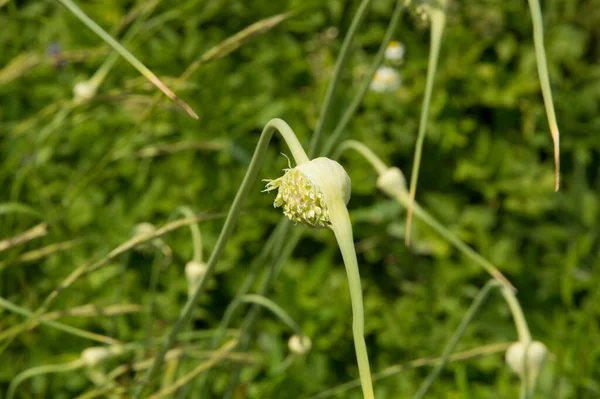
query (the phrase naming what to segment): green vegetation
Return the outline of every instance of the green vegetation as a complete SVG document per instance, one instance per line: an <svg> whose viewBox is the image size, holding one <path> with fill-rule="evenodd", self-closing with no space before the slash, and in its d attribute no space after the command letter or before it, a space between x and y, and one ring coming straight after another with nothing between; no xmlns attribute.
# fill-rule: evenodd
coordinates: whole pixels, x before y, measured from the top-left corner
<svg viewBox="0 0 600 399"><path fill-rule="evenodd" d="M415 397L466 398L599 398L600 391L600 141L594 136L600 125L600 1L594 0L498 1L331 1L115 1L89 2L0 0L0 227L0 398L205 398L363 398L369 366L376 399ZM349 213L353 229L312 228L287 221L260 179L274 179L296 164L298 150L285 145L294 133L310 157L327 156L341 163L352 180ZM351 297L345 268L355 249L358 258L369 365L354 344L363 331L352 315L360 308L356 283ZM396 69L395 82L382 91L368 85L380 64ZM383 57L389 40L401 41L406 51L401 62ZM293 129L282 136L268 122L280 117ZM560 152L560 189L556 193L555 156ZM549 353L538 377L537 363L546 345ZM336 243L350 233L356 247ZM330 220L341 220L344 206L338 207Z"/></svg>

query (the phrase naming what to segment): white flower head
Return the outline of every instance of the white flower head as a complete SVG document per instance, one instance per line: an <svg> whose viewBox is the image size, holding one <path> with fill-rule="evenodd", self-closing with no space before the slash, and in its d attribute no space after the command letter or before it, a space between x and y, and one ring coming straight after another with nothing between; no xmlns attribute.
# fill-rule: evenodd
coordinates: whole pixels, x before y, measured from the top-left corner
<svg viewBox="0 0 600 399"><path fill-rule="evenodd" d="M403 64L404 58L406 51L405 45L403 43L393 40L395 41L390 41L385 51L385 59L391 62L396 65Z"/></svg>
<svg viewBox="0 0 600 399"><path fill-rule="evenodd" d="M525 378L525 367L527 367L527 377L532 385L541 371L549 351L544 344L538 341L533 341L529 343L517 342L511 345L508 349L505 356L506 362L513 372L514 372L521 378ZM525 353L527 350L527 355L525 360Z"/></svg>
<svg viewBox="0 0 600 399"><path fill-rule="evenodd" d="M395 69L387 66L383 66L378 68L371 82L370 87L372 91L379 92L387 92L395 90L400 87L401 83L401 76L399 72Z"/></svg>
<svg viewBox="0 0 600 399"><path fill-rule="evenodd" d="M207 265L203 263L195 261L191 261L186 264L185 268L185 272L186 278L188 285L188 296L192 296L197 285L206 272L207 268Z"/></svg>
<svg viewBox="0 0 600 399"><path fill-rule="evenodd" d="M89 367L93 367L104 361L105 359L109 357L110 352L107 348L103 347L89 347L82 351L81 358L85 364L85 365Z"/></svg>
<svg viewBox="0 0 600 399"><path fill-rule="evenodd" d="M312 343L309 337L305 336L292 335L288 342L288 347L291 352L298 355L303 355L307 353L311 349Z"/></svg>
<svg viewBox="0 0 600 399"><path fill-rule="evenodd" d="M337 162L325 157L320 157L291 168L286 169L282 177L272 180L264 180L268 182L264 191L278 190L274 203L274 207L282 207L284 213L290 220L314 227L327 227L331 225L329 209L336 201L342 201L345 206L350 198L351 181L343 167Z"/></svg>

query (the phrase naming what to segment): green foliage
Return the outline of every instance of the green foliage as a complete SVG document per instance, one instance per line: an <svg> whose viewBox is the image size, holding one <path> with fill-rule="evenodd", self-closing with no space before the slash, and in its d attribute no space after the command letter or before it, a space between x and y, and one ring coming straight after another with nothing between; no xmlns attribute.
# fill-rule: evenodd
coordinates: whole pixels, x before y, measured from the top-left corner
<svg viewBox="0 0 600 399"><path fill-rule="evenodd" d="M136 225L147 222L159 227L181 216L175 213L182 204L212 218L201 223L205 257L209 257L265 122L274 117L285 119L307 147L343 39L358 2L180 1L159 3L126 47L199 114L198 122L163 98L146 114L158 91L121 58L90 101L74 104L72 88L93 75L111 50L57 2L16 2L0 3L0 181L0 242L47 221L48 234L0 253L0 297L33 311L77 267L100 260L135 234ZM600 396L600 244L599 153L600 66L600 3L596 0L543 1L546 51L561 137L562 189L554 194L553 149L538 80L527 2L484 1L476 3L450 2L431 106L416 200L455 234L500 268L515 286L533 335L554 353L539 383L537 397L592 398ZM366 337L373 372L413 359L440 355L487 276L434 231L415 219L411 248L404 247L405 212L375 188L376 172L354 153L347 153L341 161L352 179L351 213L365 299ZM313 341L310 353L289 359L290 328L266 312L259 319L241 378L250 398L308 397L358 377L351 328L350 297L341 258L330 231L307 231L266 296L284 310ZM160 264L158 284L153 300L152 337L161 337L168 332L188 296L183 266L193 257L190 231L185 225L121 255L61 293L50 310L67 310L83 305L140 304L144 312L92 317L63 316L59 322L125 342L141 342L143 348L110 361L107 371L130 361L141 362L156 352L155 344L145 353L145 327L151 271L155 256ZM407 12L394 36L407 47L400 89L389 93L369 92L343 136L362 141L388 163L410 173L426 77L429 33ZM194 330L215 329L280 216L258 182L194 317ZM18 335L12 343L0 340L0 393L5 392L14 375L30 367L74 361L85 348L97 344L42 325ZM502 353L448 364L431 388L430 397L517 397L518 382L505 365ZM324 142L351 100L382 39L394 1L374 2L355 40L347 68L342 73L331 116L324 129ZM517 339L509 312L499 296L492 295L460 340L458 350ZM16 397L70 398L91 390L95 383L81 370L29 379L20 386ZM176 79L205 52L256 21L295 9L292 18L250 39L234 52L201 65L185 82ZM91 18L120 40L133 22L124 18L144 2L77 2ZM410 369L374 382L378 399L412 396L427 375L427 369ZM287 163L280 139L274 139L259 178L278 176ZM22 315L0 310L0 334L24 322ZM223 390L233 359L212 370L215 391ZM200 352L211 339L182 340L179 345ZM73 244L28 259L28 253L73 240ZM179 377L201 361L191 356L181 359ZM133 387L133 372L115 379L122 387ZM360 398L360 388L339 397ZM234 319L232 327L239 328L244 311ZM57 43L61 54L48 54Z"/></svg>

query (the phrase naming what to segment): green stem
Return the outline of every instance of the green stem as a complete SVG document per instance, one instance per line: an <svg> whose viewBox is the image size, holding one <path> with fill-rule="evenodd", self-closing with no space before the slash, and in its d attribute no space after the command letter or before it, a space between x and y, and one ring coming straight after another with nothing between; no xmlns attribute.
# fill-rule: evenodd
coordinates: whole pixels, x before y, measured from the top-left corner
<svg viewBox="0 0 600 399"><path fill-rule="evenodd" d="M340 158L343 153L349 149L353 149L365 158L374 168L378 174L384 173L389 167L372 151L364 144L359 141L355 140L346 140L339 145L333 155L332 158L336 160Z"/></svg>
<svg viewBox="0 0 600 399"><path fill-rule="evenodd" d="M441 360L436 365L425 381L424 381L415 395L413 399L422 399L425 395L443 368L448 363L450 355L454 350L459 341L463 335L467 327L473 319L483 304L488 295L492 289L501 285L495 280L489 280L479 292L454 333L444 350L441 356Z"/></svg>
<svg viewBox="0 0 600 399"><path fill-rule="evenodd" d="M84 367L84 362L80 359L63 364L46 365L32 368L19 373L11 382L8 389L6 399L12 399L18 386L27 379L44 374L66 372L75 370Z"/></svg>
<svg viewBox="0 0 600 399"><path fill-rule="evenodd" d="M543 23L540 5L538 0L528 0L530 11L532 18L534 42L537 64L539 78L545 107L554 147L555 177L555 191L558 191L560 184L560 136L555 113L551 88L549 78L546 55L544 46Z"/></svg>
<svg viewBox="0 0 600 399"><path fill-rule="evenodd" d="M514 287L500 271L490 262L466 244L444 226L436 220L417 203L413 203L413 209L415 214L423 221L435 230L443 237L450 242L453 246L476 263L484 268L492 277L501 283L504 287L508 287L509 290L514 291ZM403 203L405 207L408 206L409 199L405 192L394 197L400 202Z"/></svg>
<svg viewBox="0 0 600 399"><path fill-rule="evenodd" d="M243 204L257 176L269 143L275 131L279 130L298 164L309 161L297 138L289 126L282 119L273 119L267 123L262 132L253 156L244 178L240 186L208 262L206 272L200 280L192 297L189 298L179 315L167 338L156 356L152 365L146 374L143 381L132 398L140 398L148 385L157 374L161 366L166 353L174 343L179 332L191 317L192 311L205 290L206 284L214 273L218 262L232 233L242 209Z"/></svg>
<svg viewBox="0 0 600 399"><path fill-rule="evenodd" d="M414 202L416 191L423 146L426 130L433 87L438 61L442 36L445 25L445 12L446 0L440 0L439 4L430 6L431 29L429 58L425 92L420 119L417 140L415 148L415 153L410 182L410 196L411 202L408 208L405 242L408 247L410 240L412 213L412 202Z"/></svg>
<svg viewBox="0 0 600 399"><path fill-rule="evenodd" d="M525 344L529 344L531 341L531 335L529 330L528 325L521 307L514 293L514 291L503 288L501 292L507 303L511 312L517 331L519 337L519 341Z"/></svg>
<svg viewBox="0 0 600 399"><path fill-rule="evenodd" d="M364 314L361 284L358 265L354 246L352 228L348 212L343 202L334 207L328 205L332 227L342 255L346 269L351 299L353 319L352 328L356 354L358 363L360 377L364 399L374 399L374 394L373 390L366 344L364 337Z"/></svg>
<svg viewBox="0 0 600 399"><path fill-rule="evenodd" d="M194 223L189 226L191 231L193 246L193 261L200 263L204 262L203 261L203 248L201 231L198 223ZM196 216L194 212L190 208L186 206L182 206L178 209L183 215L190 218Z"/></svg>
<svg viewBox="0 0 600 399"><path fill-rule="evenodd" d="M74 327L69 326L59 322L42 318L41 317L35 320L40 323L64 332L87 339L108 344L116 344L120 342L112 338L93 333ZM32 318L34 317L34 313L10 302L5 299L0 297L0 306L24 317Z"/></svg>
<svg viewBox="0 0 600 399"><path fill-rule="evenodd" d="M481 266L495 279L510 289L514 290L513 286L499 270L490 262L472 249L435 219L417 203L411 200L404 187L380 187L383 191L405 207L408 208L411 203L413 211L419 218L431 227L460 251L476 263ZM388 168L379 157L364 144L354 140L347 140L340 144L335 153L334 160L341 156L343 152L349 149L353 149L363 156L377 171L380 175L388 169Z"/></svg>
<svg viewBox="0 0 600 399"><path fill-rule="evenodd" d="M333 98L341 77L341 73L350 53L350 48L360 25L366 15L366 11L372 0L362 0L354 16L348 31L343 41L339 56L337 58L333 73L333 76L327 89L326 95L319 114L319 119L314 133L311 139L309 150L309 154L312 156L316 155L325 124L331 111L331 107L333 103Z"/></svg>
<svg viewBox="0 0 600 399"><path fill-rule="evenodd" d="M321 154L326 157L330 153L351 120L370 87L371 82L385 55L385 52L390 40L395 33L401 15L404 8L404 0L397 0L387 29L378 51L363 79L361 85L351 103L346 109L342 117L327 141Z"/></svg>

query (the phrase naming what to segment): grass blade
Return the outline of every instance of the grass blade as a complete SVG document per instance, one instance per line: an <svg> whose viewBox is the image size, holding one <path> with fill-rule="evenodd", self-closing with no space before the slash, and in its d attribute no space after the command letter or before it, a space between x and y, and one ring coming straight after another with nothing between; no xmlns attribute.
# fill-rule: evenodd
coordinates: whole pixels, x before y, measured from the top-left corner
<svg viewBox="0 0 600 399"><path fill-rule="evenodd" d="M72 0L57 0L78 18L82 22L123 57L147 79L172 100L180 106L191 116L195 119L198 119L198 115L192 110L190 106L180 99L149 69L140 61L117 41L83 12Z"/></svg>
<svg viewBox="0 0 600 399"><path fill-rule="evenodd" d="M107 344L117 344L120 342L112 338L93 333L58 322L42 318L38 318L39 323L49 326L61 331L83 338ZM4 308L14 313L16 313L22 316L30 318L34 316L33 313L0 297L0 307Z"/></svg>
<svg viewBox="0 0 600 399"><path fill-rule="evenodd" d="M448 362L451 354L455 348L466 329L477 313L483 304L488 295L492 289L501 286L496 280L489 280L478 293L444 350L439 361L415 394L414 399L422 399L425 395L443 368Z"/></svg>
<svg viewBox="0 0 600 399"><path fill-rule="evenodd" d="M544 46L542 13L541 12L540 5L538 0L528 0L530 10L532 18L534 42L539 78L546 112L554 147L555 179L555 191L559 191L560 181L560 135L558 127L554 108L552 95L548 72L546 55Z"/></svg>

